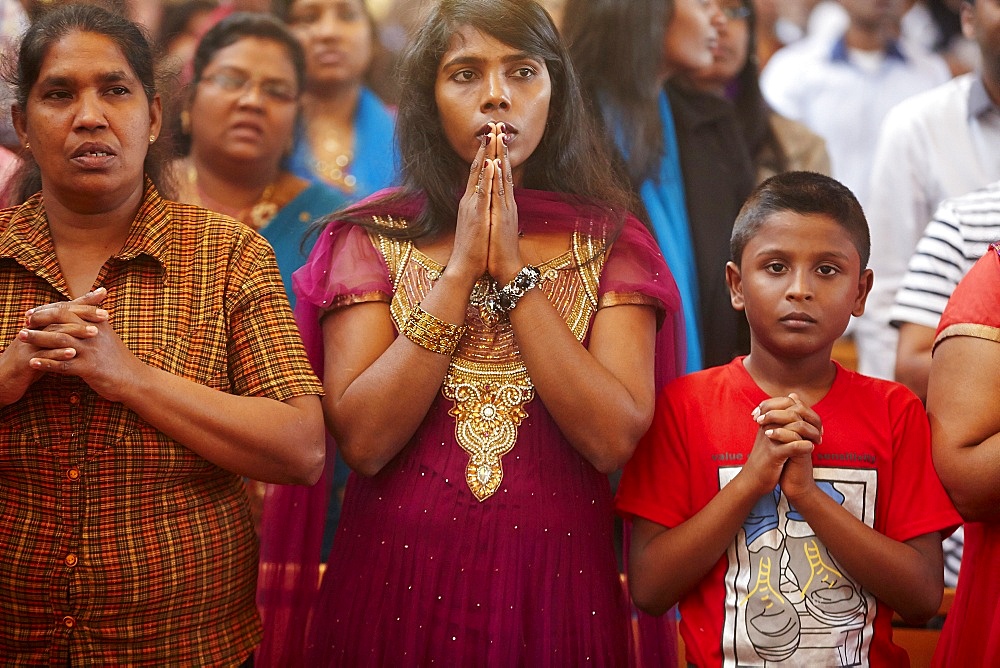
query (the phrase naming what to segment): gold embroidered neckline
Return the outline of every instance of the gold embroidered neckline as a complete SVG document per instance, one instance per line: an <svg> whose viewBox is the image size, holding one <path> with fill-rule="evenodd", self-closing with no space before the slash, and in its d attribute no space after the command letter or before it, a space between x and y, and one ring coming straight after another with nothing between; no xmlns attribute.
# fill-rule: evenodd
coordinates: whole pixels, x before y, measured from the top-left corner
<svg viewBox="0 0 1000 668"><path fill-rule="evenodd" d="M509 320L504 318L492 326L484 321L480 306L489 279L487 275L477 282L466 315L466 331L452 357L442 388L442 394L454 404L448 413L455 418L456 441L469 456L465 479L472 493L481 502L499 490L503 477L502 458L516 446L519 425L529 416L524 407L534 398L534 388L518 349ZM571 248L539 266L542 276L539 287L560 313L577 340L583 341L597 307L599 275L603 267L602 239L594 239L578 232L574 234ZM444 267L408 242L372 234L371 239L385 259L392 278L394 292L390 309L398 331L413 308L431 288Z"/></svg>

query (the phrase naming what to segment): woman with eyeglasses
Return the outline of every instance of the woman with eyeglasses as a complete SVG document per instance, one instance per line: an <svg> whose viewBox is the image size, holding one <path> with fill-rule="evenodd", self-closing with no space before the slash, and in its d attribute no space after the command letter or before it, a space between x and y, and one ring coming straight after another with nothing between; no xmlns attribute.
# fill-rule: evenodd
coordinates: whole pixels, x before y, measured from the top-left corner
<svg viewBox="0 0 1000 668"><path fill-rule="evenodd" d="M173 165L181 202L195 204L238 219L264 236L273 246L286 291L292 304L291 273L306 261L302 243L311 221L342 206L345 199L328 186L315 184L291 173L286 166L293 140L304 77L304 57L300 44L282 23L270 15L240 12L230 15L211 28L198 45L193 62L193 81L180 119L188 154Z"/></svg>
<svg viewBox="0 0 1000 668"><path fill-rule="evenodd" d="M752 0L722 0L722 10L725 20L718 28L718 44L712 64L684 75L680 81L692 88L716 95L733 103L744 138L755 164L758 182L783 171L811 171L830 175L830 161L824 140L802 124L782 116L771 110L760 91L756 58L755 31L756 15Z"/></svg>
<svg viewBox="0 0 1000 668"><path fill-rule="evenodd" d="M236 218L262 235L272 245L288 299L294 307L291 274L305 262L307 250L303 242L312 221L344 205L344 197L325 184L313 183L291 173L286 167L291 149L304 78L304 59L300 45L279 20L267 14L237 12L221 20L202 37L193 60L193 78L181 117L182 142L188 145L187 155L174 163L173 170L179 201L200 206ZM255 524L259 530L262 500L266 492L262 482L246 480Z"/></svg>
<svg viewBox="0 0 1000 668"><path fill-rule="evenodd" d="M395 138L394 112L365 84L377 47L375 20L364 0L276 0L275 12L284 20L303 46L306 62L306 75L303 98L303 119L298 130L291 165L292 171L302 177L318 180L334 187L350 201L357 201L381 189L397 184L399 172Z"/></svg>

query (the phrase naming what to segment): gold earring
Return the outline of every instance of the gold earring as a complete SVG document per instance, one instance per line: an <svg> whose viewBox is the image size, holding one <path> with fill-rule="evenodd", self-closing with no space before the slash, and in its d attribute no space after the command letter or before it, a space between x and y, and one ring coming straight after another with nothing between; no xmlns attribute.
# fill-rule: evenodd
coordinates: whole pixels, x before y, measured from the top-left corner
<svg viewBox="0 0 1000 668"><path fill-rule="evenodd" d="M30 144L29 142L25 142L24 149L25 151L30 150Z"/></svg>
<svg viewBox="0 0 1000 668"><path fill-rule="evenodd" d="M156 136L154 135L150 135L149 140L150 144L151 143L155 142L156 138Z"/></svg>

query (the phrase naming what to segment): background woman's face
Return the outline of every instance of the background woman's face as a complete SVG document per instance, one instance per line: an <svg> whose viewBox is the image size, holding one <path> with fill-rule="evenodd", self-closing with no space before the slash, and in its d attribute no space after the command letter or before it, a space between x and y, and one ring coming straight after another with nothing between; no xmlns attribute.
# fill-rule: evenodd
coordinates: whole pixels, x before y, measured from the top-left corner
<svg viewBox="0 0 1000 668"><path fill-rule="evenodd" d="M680 73L690 73L711 65L718 38L717 29L723 18L716 0L676 0L673 13L666 27L663 51L664 72L667 77Z"/></svg>
<svg viewBox="0 0 1000 668"><path fill-rule="evenodd" d="M150 136L159 136L161 117L160 99L149 100L140 81L115 41L103 34L74 31L52 43L41 65L38 77L28 94L25 107L14 114L15 127L22 141L30 142L32 153L41 171L43 188L56 197L77 199L80 211L129 195L143 184L144 161L150 144Z"/></svg>
<svg viewBox="0 0 1000 668"><path fill-rule="evenodd" d="M288 24L305 49L307 68L307 79L311 85L333 85L359 83L363 79L372 61L374 36L371 23L365 11L362 0L295 0L290 7Z"/></svg>
<svg viewBox="0 0 1000 668"><path fill-rule="evenodd" d="M246 37L217 51L204 69L194 91L190 106L192 151L202 156L221 156L242 162L265 162L268 166L279 163L292 141L298 109L298 90L294 66L285 46L275 41L256 37Z"/></svg>
<svg viewBox="0 0 1000 668"><path fill-rule="evenodd" d="M511 166L517 177L520 167L540 144L547 122L551 97L551 83L545 62L541 58L525 53L471 27L465 27L455 34L439 65L435 88L435 98L446 139L463 161L471 164L480 146L483 133L489 122L503 122L507 127Z"/></svg>
<svg viewBox="0 0 1000 668"><path fill-rule="evenodd" d="M697 71L690 76L696 83L711 87L723 87L735 79L745 66L749 55L750 32L747 18L731 18L727 16L719 25L717 47L714 54L713 63L708 67ZM743 7L741 0L723 0L722 5L724 10L732 10L738 13Z"/></svg>

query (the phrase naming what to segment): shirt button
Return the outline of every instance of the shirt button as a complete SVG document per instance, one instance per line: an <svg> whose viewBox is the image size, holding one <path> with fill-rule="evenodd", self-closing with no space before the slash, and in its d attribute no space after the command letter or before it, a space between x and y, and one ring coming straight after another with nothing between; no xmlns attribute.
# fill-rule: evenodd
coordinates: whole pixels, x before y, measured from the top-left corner
<svg viewBox="0 0 1000 668"><path fill-rule="evenodd" d="M71 553L66 556L64 560L66 566L71 568L78 564L78 559L76 555Z"/></svg>
<svg viewBox="0 0 1000 668"><path fill-rule="evenodd" d="M69 480L75 481L79 479L81 474L80 470L76 467L72 467L67 472L67 476Z"/></svg>
<svg viewBox="0 0 1000 668"><path fill-rule="evenodd" d="M66 627L70 629L74 627L76 622L74 617L66 615L63 619L63 623Z"/></svg>
<svg viewBox="0 0 1000 668"><path fill-rule="evenodd" d="M80 395L76 393L73 393L69 395L69 403L73 405L76 405L80 403Z"/></svg>

